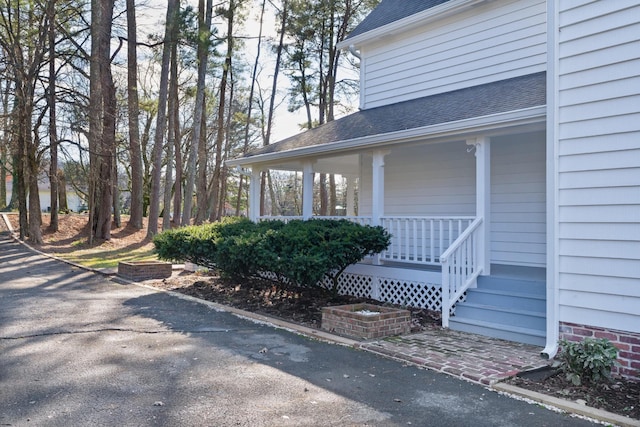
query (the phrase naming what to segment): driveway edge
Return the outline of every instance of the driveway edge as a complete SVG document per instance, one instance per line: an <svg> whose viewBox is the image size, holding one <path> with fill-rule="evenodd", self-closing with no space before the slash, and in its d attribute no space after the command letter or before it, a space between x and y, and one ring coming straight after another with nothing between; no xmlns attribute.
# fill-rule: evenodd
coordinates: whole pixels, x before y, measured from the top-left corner
<svg viewBox="0 0 640 427"><path fill-rule="evenodd" d="M563 411L575 414L599 421L616 425L622 427L640 427L640 420L636 420L609 412L555 397L532 391L508 384L502 383L495 383L491 388L497 391L505 393L510 395L514 395L557 408Z"/></svg>

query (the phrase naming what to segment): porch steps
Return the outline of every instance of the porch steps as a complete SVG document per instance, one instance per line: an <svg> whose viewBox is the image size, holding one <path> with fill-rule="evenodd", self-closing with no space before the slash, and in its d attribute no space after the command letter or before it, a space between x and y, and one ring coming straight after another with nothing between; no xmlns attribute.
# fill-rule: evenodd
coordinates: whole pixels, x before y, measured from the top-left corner
<svg viewBox="0 0 640 427"><path fill-rule="evenodd" d="M465 301L456 305L455 316L450 317L450 329L479 334L492 337L541 346L545 346L546 326L546 291L544 281L509 277L481 276L478 280L477 288L468 289Z"/></svg>

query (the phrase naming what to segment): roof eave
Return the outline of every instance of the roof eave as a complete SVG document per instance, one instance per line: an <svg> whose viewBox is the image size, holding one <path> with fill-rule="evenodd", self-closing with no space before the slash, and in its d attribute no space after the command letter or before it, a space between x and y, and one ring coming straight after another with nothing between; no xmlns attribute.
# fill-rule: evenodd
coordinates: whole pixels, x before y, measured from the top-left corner
<svg viewBox="0 0 640 427"><path fill-rule="evenodd" d="M350 46L360 46L369 42L377 40L384 36L388 36L397 33L407 31L433 21L438 20L451 15L459 13L480 3L483 3L490 0L452 0L450 1L391 23L352 37L348 37L337 44L337 49L344 49Z"/></svg>
<svg viewBox="0 0 640 427"><path fill-rule="evenodd" d="M546 116L546 105L540 105L523 109L443 123L351 139L294 149L282 152L278 152L226 160L225 164L230 167L251 165L298 158L330 154L366 148L373 148L393 142L397 143L408 142L412 140L427 138L431 139L442 138L463 134L488 132L507 127L522 126L537 123L544 123Z"/></svg>

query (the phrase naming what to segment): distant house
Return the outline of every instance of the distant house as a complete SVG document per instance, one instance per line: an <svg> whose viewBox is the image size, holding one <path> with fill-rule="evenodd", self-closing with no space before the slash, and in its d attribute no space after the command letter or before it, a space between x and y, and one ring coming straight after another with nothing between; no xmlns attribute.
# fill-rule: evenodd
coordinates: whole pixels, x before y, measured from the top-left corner
<svg viewBox="0 0 640 427"><path fill-rule="evenodd" d="M303 171L303 218L311 218L313 173L334 173L346 177L352 189L347 214L353 220L387 227L393 236L392 247L379 257L353 266L343 280L341 291L383 300L441 310L445 327L539 345L544 356L556 355L558 338L607 337L620 348L620 374L639 377L640 365L640 5L637 1L537 0L384 0L341 44L360 58L360 111L227 162L251 171L250 217L259 221L259 173L270 168Z"/></svg>
<svg viewBox="0 0 640 427"><path fill-rule="evenodd" d="M51 192L48 177L39 181L39 197L41 210L44 212L49 212L51 208ZM66 191L68 208L74 212L79 212L86 206L83 202L81 198L73 188L67 185ZM8 205L11 200L12 195L13 179L11 175L6 176L7 199L6 204Z"/></svg>

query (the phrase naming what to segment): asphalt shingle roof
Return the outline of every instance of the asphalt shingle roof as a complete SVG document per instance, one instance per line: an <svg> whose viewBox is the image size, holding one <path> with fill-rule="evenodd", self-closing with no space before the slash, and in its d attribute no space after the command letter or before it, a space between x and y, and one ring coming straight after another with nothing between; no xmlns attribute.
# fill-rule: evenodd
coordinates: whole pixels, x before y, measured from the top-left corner
<svg viewBox="0 0 640 427"><path fill-rule="evenodd" d="M451 0L382 0L380 4L347 36L347 40L352 37L372 30L383 26L444 3Z"/></svg>
<svg viewBox="0 0 640 427"><path fill-rule="evenodd" d="M546 73L542 72L453 91L360 111L264 147L258 148L247 153L241 158L249 158L254 156L291 150L399 131L484 116L538 106L546 105Z"/></svg>

